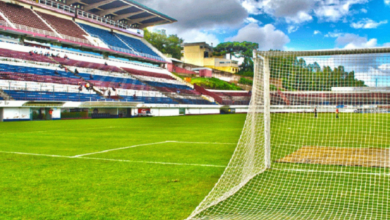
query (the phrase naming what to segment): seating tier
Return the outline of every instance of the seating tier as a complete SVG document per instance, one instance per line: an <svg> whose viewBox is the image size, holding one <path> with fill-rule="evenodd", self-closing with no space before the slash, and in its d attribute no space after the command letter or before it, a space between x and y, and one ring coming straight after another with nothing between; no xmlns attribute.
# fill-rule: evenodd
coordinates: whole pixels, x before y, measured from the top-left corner
<svg viewBox="0 0 390 220"><path fill-rule="evenodd" d="M84 35L87 35L83 30L72 21L67 19L65 19L51 15L39 12L37 12L44 20L50 24L52 28L53 28L60 34L82 39L86 39Z"/></svg>
<svg viewBox="0 0 390 220"><path fill-rule="evenodd" d="M18 5L11 4L0 1L0 10L11 22L15 24L24 25L29 27L47 31L52 32L52 30L31 10Z"/></svg>

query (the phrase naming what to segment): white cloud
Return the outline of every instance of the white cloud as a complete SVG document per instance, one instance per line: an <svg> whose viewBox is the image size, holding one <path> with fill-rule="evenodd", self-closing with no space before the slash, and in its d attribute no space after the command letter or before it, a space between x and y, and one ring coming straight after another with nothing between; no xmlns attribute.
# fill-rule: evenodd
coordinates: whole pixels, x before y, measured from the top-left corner
<svg viewBox="0 0 390 220"><path fill-rule="evenodd" d="M246 22L249 15L247 11L238 0L213 0L211 5L209 0L195 0L177 1L173 4L171 0L138 0L140 3L152 8L176 19L177 19L177 22L171 24L157 26L166 29L168 34L176 34L187 42L203 41L217 45L219 42L217 35L224 31L230 31L240 27Z"/></svg>
<svg viewBox="0 0 390 220"><path fill-rule="evenodd" d="M180 37L184 39L185 41L185 43L198 42L205 42L209 44L213 44L215 46L219 44L220 42L215 34L209 33L204 31L194 30L190 30L192 31L188 31L181 33Z"/></svg>
<svg viewBox="0 0 390 220"><path fill-rule="evenodd" d="M344 34L336 31L334 32L327 32L329 33L324 36L327 37L335 38L339 37L343 35Z"/></svg>
<svg viewBox="0 0 390 220"><path fill-rule="evenodd" d="M280 50L284 49L286 44L290 42L289 38L286 34L281 31L276 29L272 24L268 24L262 27L255 23L251 23L244 27L239 30L236 36L226 39L228 41L246 41L255 42L259 44L259 49L262 50L278 49Z"/></svg>
<svg viewBox="0 0 390 220"><path fill-rule="evenodd" d="M386 5L390 5L390 0L384 0L384 2Z"/></svg>
<svg viewBox="0 0 390 220"><path fill-rule="evenodd" d="M314 35L321 34L321 31L317 30L315 30L314 33Z"/></svg>
<svg viewBox="0 0 390 220"><path fill-rule="evenodd" d="M260 21L252 17L249 17L245 19L245 23L262 23Z"/></svg>
<svg viewBox="0 0 390 220"><path fill-rule="evenodd" d="M242 0L241 3L244 9L245 8L249 14L255 14L253 15L261 14L262 12L259 6L259 3L255 0Z"/></svg>
<svg viewBox="0 0 390 220"><path fill-rule="evenodd" d="M363 13L367 13L368 12L367 9L362 8L361 11ZM389 0L389 1L390 1L390 0Z"/></svg>
<svg viewBox="0 0 390 220"><path fill-rule="evenodd" d="M290 25L289 27L288 25L287 31L288 29L288 33L292 33L297 31L299 28L298 26Z"/></svg>
<svg viewBox="0 0 390 220"><path fill-rule="evenodd" d="M361 21L354 23L351 24L351 28L352 27L356 29L371 29L376 28L381 25L383 24L387 24L389 22L386 20L378 22L376 22L370 19L366 18L367 19L362 19Z"/></svg>
<svg viewBox="0 0 390 220"><path fill-rule="evenodd" d="M296 0L292 1L278 0L241 0L242 6L251 14L258 14L265 13L269 15L273 16L277 18L284 18L289 23L300 23L312 20L312 16L310 14L315 3L315 1L311 0Z"/></svg>
<svg viewBox="0 0 390 220"><path fill-rule="evenodd" d="M352 5L359 4L363 4L368 2L368 0L342 0L344 1L336 0L324 0L318 2L317 6L314 10L315 15L321 20L327 21L334 22L338 21L344 17L352 13L350 9Z"/></svg>
<svg viewBox="0 0 390 220"><path fill-rule="evenodd" d="M277 18L284 18L287 23L293 23L297 24L313 20L313 16L317 16L320 20L325 21L335 22L355 13L356 11L351 10L351 6L358 4L363 4L368 2L370 0L240 0L243 7L251 14L260 14L264 13ZM362 9L363 14L367 9Z"/></svg>
<svg viewBox="0 0 390 220"><path fill-rule="evenodd" d="M377 45L377 39L374 38L370 39L366 38L368 37L361 37L357 35L353 34L344 34L340 36L336 39L336 42L339 47L340 46L344 47L345 49L364 48L376 47Z"/></svg>
<svg viewBox="0 0 390 220"><path fill-rule="evenodd" d="M200 42L205 42L209 44L213 44L215 46L219 44L220 42L216 35L214 33L208 32L204 30L191 29L183 32L180 32L180 38L184 39L185 43ZM169 35L174 34L178 34L175 29L169 29L171 30L167 30L167 34ZM154 26L147 28L151 31L155 31L161 28L160 26ZM215 30L216 33L220 30Z"/></svg>
<svg viewBox="0 0 390 220"><path fill-rule="evenodd" d="M378 69L382 71L387 72L389 73L390 71L390 64L383 64L379 66Z"/></svg>

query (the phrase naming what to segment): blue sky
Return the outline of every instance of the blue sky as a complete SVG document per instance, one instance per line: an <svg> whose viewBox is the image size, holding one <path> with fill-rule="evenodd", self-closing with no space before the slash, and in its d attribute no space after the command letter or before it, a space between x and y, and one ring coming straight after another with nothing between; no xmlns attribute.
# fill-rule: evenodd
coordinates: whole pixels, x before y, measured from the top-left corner
<svg viewBox="0 0 390 220"><path fill-rule="evenodd" d="M199 42L204 41L215 46L220 42L231 41L251 41L259 44L259 50L277 49L282 50L310 50L342 48L360 48L390 46L390 0L181 0L177 1L167 0L138 0L139 2L177 19L178 22L171 24L154 27L150 29L166 29L168 34L176 34L187 42ZM390 66L385 58L380 61L374 56L366 55L358 62L338 61L333 58L326 60L326 65L333 67L342 65L348 70L355 70L355 76L359 79L364 80L368 86L374 86L379 79L379 86L390 86Z"/></svg>
<svg viewBox="0 0 390 220"><path fill-rule="evenodd" d="M140 0L138 1L177 19L177 23L154 27L167 29L168 34L177 34L187 42L204 41L215 44L227 41L247 41L258 42L262 50L276 49L289 50L302 50L344 48L371 47L386 46L390 45L390 0L210 0L182 0L178 1L166 0Z"/></svg>

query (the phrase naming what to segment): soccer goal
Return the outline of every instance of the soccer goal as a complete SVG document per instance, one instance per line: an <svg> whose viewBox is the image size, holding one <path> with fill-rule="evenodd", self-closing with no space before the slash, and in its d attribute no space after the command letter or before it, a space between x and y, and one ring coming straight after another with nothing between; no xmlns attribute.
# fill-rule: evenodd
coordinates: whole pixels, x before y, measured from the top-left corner
<svg viewBox="0 0 390 220"><path fill-rule="evenodd" d="M373 48L369 49L304 51L285 52L281 51L254 51L255 74L251 101L246 121L237 147L225 171L215 186L188 219L390 219L390 48Z"/></svg>

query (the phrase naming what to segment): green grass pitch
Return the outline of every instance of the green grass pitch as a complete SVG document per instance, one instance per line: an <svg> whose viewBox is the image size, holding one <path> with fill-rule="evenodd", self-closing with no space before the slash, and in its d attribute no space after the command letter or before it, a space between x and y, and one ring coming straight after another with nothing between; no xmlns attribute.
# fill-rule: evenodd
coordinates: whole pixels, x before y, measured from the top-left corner
<svg viewBox="0 0 390 220"><path fill-rule="evenodd" d="M245 115L218 115L212 116L168 117L102 120L85 120L0 123L0 219L185 219L209 192L222 174L233 152L242 130ZM74 158L72 156L98 152L110 149L128 147L142 144L151 144L137 147ZM6 152L17 152L30 154L15 154ZM155 144L167 141L179 141Z"/></svg>
<svg viewBox="0 0 390 220"><path fill-rule="evenodd" d="M217 115L204 116L65 121L0 123L0 219L185 219L209 192L222 174L238 142L245 119L245 115ZM265 219L277 216L287 219L298 214L307 217L327 218L348 217L338 215L345 207L341 206L328 216L320 215L321 210L334 208L335 203L342 202L354 210L349 217L362 216L366 219L378 217L390 217L387 210L390 185L389 176L371 176L359 175L355 173L372 173L389 174L388 169L297 164L280 164L273 162L272 169L254 179L236 195L230 198L215 208L240 204L240 195L250 194L253 201L247 200L246 203L255 202L260 204L253 212L262 212ZM363 147L390 148L390 114L341 114L339 119L335 119L333 114L320 114L316 120L312 114L272 114L272 161L277 160L305 146L352 147ZM283 169L310 170L324 171L324 173L285 171ZM349 172L355 175L335 175L331 172ZM353 202L362 198L366 198L364 203ZM236 211L246 207L237 205ZM372 207L372 213L365 212Z"/></svg>

